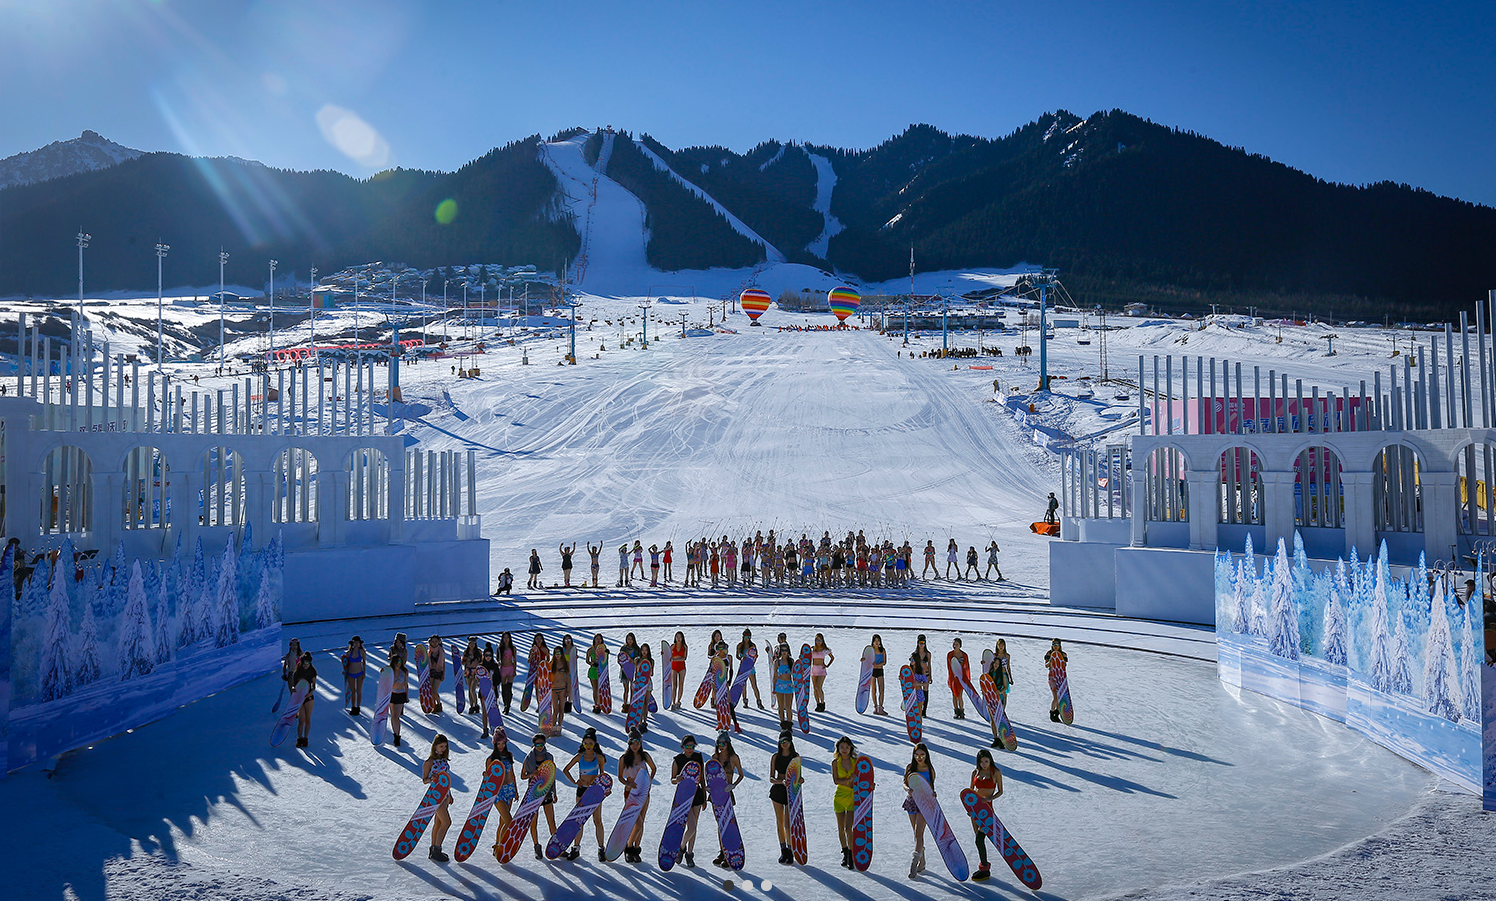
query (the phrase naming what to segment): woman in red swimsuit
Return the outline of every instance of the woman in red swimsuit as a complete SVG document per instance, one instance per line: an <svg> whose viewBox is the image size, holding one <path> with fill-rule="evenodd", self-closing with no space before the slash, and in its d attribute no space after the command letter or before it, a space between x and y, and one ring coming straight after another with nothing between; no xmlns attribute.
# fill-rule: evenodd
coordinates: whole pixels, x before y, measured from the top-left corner
<svg viewBox="0 0 1496 901"><path fill-rule="evenodd" d="M1001 771L996 765L990 752L984 748L978 751L976 757L977 768L972 773L970 787L982 798L991 802L1003 793L1003 783ZM990 864L987 857L986 836L973 819L980 864L978 870L972 877L977 880L990 878Z"/></svg>
<svg viewBox="0 0 1496 901"><path fill-rule="evenodd" d="M683 632L677 630L670 648L670 661L671 677L673 684L673 703L670 709L675 710L680 709L680 703L685 691L685 673L688 651Z"/></svg>

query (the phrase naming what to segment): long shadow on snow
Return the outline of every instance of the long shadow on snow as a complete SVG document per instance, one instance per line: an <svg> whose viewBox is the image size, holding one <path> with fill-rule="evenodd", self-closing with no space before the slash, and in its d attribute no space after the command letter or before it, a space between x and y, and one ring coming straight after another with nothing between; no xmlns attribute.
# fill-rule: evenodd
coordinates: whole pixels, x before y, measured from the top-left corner
<svg viewBox="0 0 1496 901"><path fill-rule="evenodd" d="M496 448L471 439L435 425L424 419L413 419L409 422L415 422L469 446L487 451L494 457L528 456L532 455L534 451L518 451Z"/></svg>

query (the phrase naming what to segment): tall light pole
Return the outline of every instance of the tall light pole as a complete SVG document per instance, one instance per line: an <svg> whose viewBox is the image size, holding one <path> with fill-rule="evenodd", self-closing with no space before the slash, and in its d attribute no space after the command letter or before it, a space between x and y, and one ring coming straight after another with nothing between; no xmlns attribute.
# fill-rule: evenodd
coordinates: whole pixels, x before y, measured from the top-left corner
<svg viewBox="0 0 1496 901"><path fill-rule="evenodd" d="M311 267L310 272L309 303L310 326L311 332L309 342L309 355L316 356L315 338L315 319L316 315L315 294L318 270L316 267Z"/></svg>
<svg viewBox="0 0 1496 901"><path fill-rule="evenodd" d="M171 247L163 243L156 243L155 249L158 260L158 372L162 369L164 362L164 338L163 261Z"/></svg>
<svg viewBox="0 0 1496 901"><path fill-rule="evenodd" d="M224 323L225 281L224 268L230 255L221 249L219 254L220 268L220 349L219 367L221 372L225 364L225 328Z"/></svg>
<svg viewBox="0 0 1496 901"><path fill-rule="evenodd" d="M577 308L581 304L568 300L571 306L572 315L570 333L570 346L569 361L571 365L575 365L577 361L575 340L576 328Z"/></svg>
<svg viewBox="0 0 1496 901"><path fill-rule="evenodd" d="M356 270L353 279L355 291L353 306L353 310L355 322L355 337L354 354L356 358L359 352L358 347L360 340L360 335L358 311L359 291L359 277Z"/></svg>
<svg viewBox="0 0 1496 901"><path fill-rule="evenodd" d="M275 339L274 316L274 276L277 265L277 261L273 259L269 261L269 272L270 276L269 291L269 314L270 318L269 327L269 333L270 337L269 346L271 360L274 361Z"/></svg>
<svg viewBox="0 0 1496 901"><path fill-rule="evenodd" d="M84 317L83 308L83 250L88 247L92 236L81 231L76 235L78 251L78 281L79 289L78 312L79 328L81 329Z"/></svg>
<svg viewBox="0 0 1496 901"><path fill-rule="evenodd" d="M650 308L650 304L646 302L638 305L641 310L641 320L643 324L642 345L642 349L648 349L647 329L648 311Z"/></svg>
<svg viewBox="0 0 1496 901"><path fill-rule="evenodd" d="M468 340L469 317L468 304L468 284L465 277L463 287L463 296L464 324L462 340Z"/></svg>

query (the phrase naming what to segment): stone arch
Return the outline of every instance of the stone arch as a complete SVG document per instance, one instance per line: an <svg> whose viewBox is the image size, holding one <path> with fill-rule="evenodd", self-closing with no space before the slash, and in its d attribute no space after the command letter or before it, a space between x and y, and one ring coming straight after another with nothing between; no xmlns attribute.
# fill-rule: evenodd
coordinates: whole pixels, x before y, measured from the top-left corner
<svg viewBox="0 0 1496 901"><path fill-rule="evenodd" d="M1375 527L1378 532L1423 532L1423 525L1419 455L1411 445L1395 443L1382 447L1375 456L1373 463L1373 507Z"/></svg>
<svg viewBox="0 0 1496 901"><path fill-rule="evenodd" d="M208 447L202 456L200 469L202 481L198 491L198 521L205 526L241 526L246 520L245 466L243 458L231 448L224 446Z"/></svg>
<svg viewBox="0 0 1496 901"><path fill-rule="evenodd" d="M1458 523L1460 532L1467 535L1488 536L1496 535L1496 496L1492 496L1496 483L1496 445L1475 442L1462 446L1455 455L1455 468L1459 481L1459 506Z"/></svg>
<svg viewBox="0 0 1496 901"><path fill-rule="evenodd" d="M1147 520L1159 522L1188 522L1188 487L1186 478L1189 471L1185 454L1179 449L1171 445L1156 446L1147 456L1145 463L1145 495L1142 500Z"/></svg>
<svg viewBox="0 0 1496 901"><path fill-rule="evenodd" d="M171 522L170 483L171 472L165 452L155 446L139 445L126 450L121 466L123 477L121 524L125 530L157 529L170 527Z"/></svg>
<svg viewBox="0 0 1496 901"><path fill-rule="evenodd" d="M1246 446L1232 446L1223 451L1218 462L1221 476L1218 491L1218 522L1228 524L1261 525L1264 521L1263 508L1262 460L1253 448Z"/></svg>
<svg viewBox="0 0 1496 901"><path fill-rule="evenodd" d="M1294 460L1295 482L1295 525L1301 527L1344 528L1344 492L1341 478L1342 466L1339 456L1333 449L1323 445L1311 445L1300 450Z"/></svg>
<svg viewBox="0 0 1496 901"><path fill-rule="evenodd" d="M40 535L61 535L85 532L92 528L91 520L93 496L93 465L87 453L82 448L62 443L49 451L41 459L42 489L40 493Z"/></svg>
<svg viewBox="0 0 1496 901"><path fill-rule="evenodd" d="M382 451L373 447L357 447L350 452L347 458L348 488L347 512L349 521L380 520L389 519L388 491L389 469L388 459Z"/></svg>
<svg viewBox="0 0 1496 901"><path fill-rule="evenodd" d="M316 522L319 517L319 462L315 454L307 448L292 445L277 454L272 464L272 485L271 506L272 521L276 523L295 523Z"/></svg>

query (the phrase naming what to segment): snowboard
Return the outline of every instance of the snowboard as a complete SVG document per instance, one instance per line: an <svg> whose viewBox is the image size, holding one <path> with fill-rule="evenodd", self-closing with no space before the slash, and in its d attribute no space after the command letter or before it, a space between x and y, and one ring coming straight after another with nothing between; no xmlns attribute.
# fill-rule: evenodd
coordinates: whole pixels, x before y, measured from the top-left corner
<svg viewBox="0 0 1496 901"><path fill-rule="evenodd" d="M989 800L981 798L975 790L968 788L961 793L961 801L978 829L989 837L1020 881L1030 889L1038 891L1042 884L1042 877L1034 863L1007 831L995 814Z"/></svg>
<svg viewBox="0 0 1496 901"><path fill-rule="evenodd" d="M559 734L556 725L559 718L559 712L554 709L554 703L552 675L548 665L541 668L536 677L536 696L537 714L539 731L545 735L552 736Z"/></svg>
<svg viewBox="0 0 1496 901"><path fill-rule="evenodd" d="M989 719L994 725L998 740L1007 751L1016 751L1018 745L1015 731L1007 717L995 681L989 672L981 675L981 686L990 714Z"/></svg>
<svg viewBox="0 0 1496 901"><path fill-rule="evenodd" d="M621 651L618 657L618 661L622 682L628 690L623 692L625 699L622 705L623 712L626 714L630 712L632 705L633 687L635 671L635 659Z"/></svg>
<svg viewBox="0 0 1496 901"><path fill-rule="evenodd" d="M270 739L271 747L278 747L292 731L298 717L300 709L311 690L311 684L303 680L297 684L291 694L285 709L280 715L275 724Z"/></svg>
<svg viewBox="0 0 1496 901"><path fill-rule="evenodd" d="M906 719L906 731L911 742L917 744L921 741L922 733L922 716L918 694L918 690L915 686L912 668L908 663L901 667L900 674L900 682L903 705Z"/></svg>
<svg viewBox="0 0 1496 901"><path fill-rule="evenodd" d="M673 670L668 666L663 666L662 671L662 687L661 696L664 707L668 710L674 705L674 687ZM660 659L663 663L670 660L670 643L662 639Z"/></svg>
<svg viewBox="0 0 1496 901"><path fill-rule="evenodd" d="M454 642L451 647L452 651L450 658L453 665L454 675L454 690L457 714L465 714L466 708L467 670L458 651L458 645Z"/></svg>
<svg viewBox="0 0 1496 901"><path fill-rule="evenodd" d="M726 855L729 867L733 870L741 870L745 862L744 846L725 772L720 762L715 758L709 758L705 767L708 794L714 809L721 846Z"/></svg>
<svg viewBox="0 0 1496 901"><path fill-rule="evenodd" d="M801 654L792 666L792 676L794 685L797 715L802 732L808 734L810 730L809 709L811 653L810 644L802 644Z"/></svg>
<svg viewBox="0 0 1496 901"><path fill-rule="evenodd" d="M658 858L661 869L667 871L673 868L680 852L688 818L699 782L700 764L693 760L687 763L681 772L671 809L660 842Z"/></svg>
<svg viewBox="0 0 1496 901"><path fill-rule="evenodd" d="M714 705L717 718L717 728L719 733L728 731L732 727L731 718L732 711L731 700L731 693L730 668L725 656L713 661L712 672L715 684L714 697Z"/></svg>
<svg viewBox="0 0 1496 901"><path fill-rule="evenodd" d="M958 841L945 817L931 786L923 775L914 772L907 780L916 806L934 837L943 859L952 876L959 881L965 881L970 875L969 864Z"/></svg>
<svg viewBox="0 0 1496 901"><path fill-rule="evenodd" d="M854 809L853 816L853 866L860 871L866 871L871 863L873 845L872 798L875 785L874 772L871 760L865 755L859 755L856 760L856 781L853 786Z"/></svg>
<svg viewBox="0 0 1496 901"><path fill-rule="evenodd" d="M528 710L534 694L540 671L544 669L548 674L547 657L543 648L542 636L538 632L532 642L532 646L527 659L527 667L525 685L521 699L521 711Z"/></svg>
<svg viewBox="0 0 1496 901"><path fill-rule="evenodd" d="M556 777L556 768L553 761L545 761L539 765L531 776L519 807L495 846L494 854L499 863L506 863L512 860L527 837L530 825L535 819L554 785Z"/></svg>
<svg viewBox="0 0 1496 901"><path fill-rule="evenodd" d="M869 699L873 678L874 648L870 645L865 647L861 660L861 666L856 695L856 709L859 714L865 713Z"/></svg>
<svg viewBox="0 0 1496 901"><path fill-rule="evenodd" d="M612 700L610 680L608 665L610 655L605 649L599 656L597 661L598 677L598 686L595 700L602 714L611 714L612 708Z"/></svg>
<svg viewBox="0 0 1496 901"><path fill-rule="evenodd" d="M507 735L497 692L493 689L491 673L484 667L480 670L479 681L479 690L481 701L486 711L494 748L502 748L507 742Z"/></svg>
<svg viewBox="0 0 1496 901"><path fill-rule="evenodd" d="M453 852L454 859L460 862L468 859L476 848L500 789L505 781L510 766L502 760L495 759L486 761L484 776L476 794L472 808L463 826Z"/></svg>
<svg viewBox="0 0 1496 901"><path fill-rule="evenodd" d="M635 789L626 800L615 825L609 836L605 854L609 861L617 859L628 845L632 831L649 796L652 783L648 770L644 767L637 775Z"/></svg>
<svg viewBox="0 0 1496 901"><path fill-rule="evenodd" d="M625 734L637 729L642 731L646 728L649 700L647 696L652 676L652 661L641 657L634 668L634 680L631 696L632 700L626 722Z"/></svg>
<svg viewBox="0 0 1496 901"><path fill-rule="evenodd" d="M425 714L430 715L435 712L437 704L436 686L432 683L429 662L429 651L426 645L422 643L415 646L413 654L418 673L418 694L420 706Z"/></svg>
<svg viewBox="0 0 1496 901"><path fill-rule="evenodd" d="M730 702L732 706L736 706L741 698L748 680L752 675L755 669L758 654L756 646L750 645L745 652L744 656L739 664L739 670L731 686L731 693Z"/></svg>
<svg viewBox="0 0 1496 901"><path fill-rule="evenodd" d="M432 763L430 775L432 780L425 792L416 810L402 831L395 844L392 853L395 860L403 860L416 848L430 821L444 800L450 793L450 769L447 761L437 760Z"/></svg>
<svg viewBox="0 0 1496 901"><path fill-rule="evenodd" d="M571 692L570 702L573 712L580 712L581 708L580 691L580 682L578 676L578 652L574 642L568 661Z"/></svg>
<svg viewBox="0 0 1496 901"><path fill-rule="evenodd" d="M712 698L715 685L715 674L710 661L708 667L693 699L693 706L698 709L704 707Z"/></svg>
<svg viewBox="0 0 1496 901"><path fill-rule="evenodd" d="M797 757L789 763L786 771L787 803L790 832L790 845L795 862L803 866L808 860L807 843L803 805L803 781L801 777L801 759Z"/></svg>
<svg viewBox="0 0 1496 901"><path fill-rule="evenodd" d="M1059 684L1057 691L1059 703L1059 713L1061 721L1066 725L1072 725L1074 716L1073 704L1068 686L1068 674L1062 673L1060 677Z"/></svg>
<svg viewBox="0 0 1496 901"><path fill-rule="evenodd" d="M600 775L584 792L573 809L558 826L556 831L545 847L545 856L553 861L567 851L582 829L586 821L611 793L613 786L613 778L605 773Z"/></svg>
<svg viewBox="0 0 1496 901"><path fill-rule="evenodd" d="M984 719L989 719L990 715L985 699L976 689L971 679L969 664L963 665L958 672L950 665L955 662L953 658L948 658L948 669L979 715Z"/></svg>
<svg viewBox="0 0 1496 901"><path fill-rule="evenodd" d="M384 743L388 726L394 679L393 670L387 666L381 669L377 685L375 710L371 733L372 744L377 747Z"/></svg>

